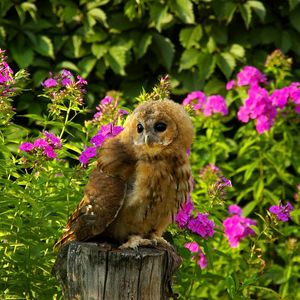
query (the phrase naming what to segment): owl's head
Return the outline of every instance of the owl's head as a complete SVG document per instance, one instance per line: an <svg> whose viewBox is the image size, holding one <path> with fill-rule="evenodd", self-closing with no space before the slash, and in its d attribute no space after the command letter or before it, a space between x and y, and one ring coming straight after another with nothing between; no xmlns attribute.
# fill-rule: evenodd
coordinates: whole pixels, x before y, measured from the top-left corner
<svg viewBox="0 0 300 300"><path fill-rule="evenodd" d="M193 126L190 118L182 106L170 100L162 100L160 101L148 101L138 106L128 118L124 126L125 127L124 134L125 135L131 140L134 145L135 152L142 155L145 154L150 155L165 154L169 151L187 151L191 146L193 135Z"/></svg>

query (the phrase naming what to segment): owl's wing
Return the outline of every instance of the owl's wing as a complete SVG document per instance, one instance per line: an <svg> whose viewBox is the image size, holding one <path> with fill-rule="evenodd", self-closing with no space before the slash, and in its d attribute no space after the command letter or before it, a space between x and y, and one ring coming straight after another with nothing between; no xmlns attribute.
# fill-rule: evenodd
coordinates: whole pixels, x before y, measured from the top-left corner
<svg viewBox="0 0 300 300"><path fill-rule="evenodd" d="M68 221L63 235L57 242L54 247L59 248L64 244L72 240L85 241L100 234L105 230L107 226L113 222L123 205L126 194L127 187L126 178L134 171L134 162L123 144L116 138L111 138L105 143L101 151L97 161L97 165L90 175L88 184L85 189L84 196L71 216Z"/></svg>
<svg viewBox="0 0 300 300"><path fill-rule="evenodd" d="M85 241L102 233L110 223L114 220L122 206L126 195L126 184L122 179L108 175L96 169L91 174L89 182L85 190L85 193L83 198L69 219L66 226L65 231L54 247L59 248L64 244L72 240Z"/></svg>

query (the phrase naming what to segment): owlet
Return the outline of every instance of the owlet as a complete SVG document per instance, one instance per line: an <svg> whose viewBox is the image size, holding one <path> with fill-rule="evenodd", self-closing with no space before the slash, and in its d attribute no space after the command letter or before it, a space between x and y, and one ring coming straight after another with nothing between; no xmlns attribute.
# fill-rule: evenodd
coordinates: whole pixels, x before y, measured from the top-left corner
<svg viewBox="0 0 300 300"><path fill-rule="evenodd" d="M68 221L64 233L54 247L58 248L72 240L85 241L96 237L118 241L122 244L121 248L135 248L141 245L155 244L159 242L165 242L162 236L167 227L173 220L179 209L186 200L190 189L189 181L191 174L188 152L192 142L193 134L193 128L191 120L181 105L169 100L161 100L157 101L148 101L139 105L127 119L124 125L124 130L118 135L105 141L101 149L95 166L91 174L82 199Z"/></svg>

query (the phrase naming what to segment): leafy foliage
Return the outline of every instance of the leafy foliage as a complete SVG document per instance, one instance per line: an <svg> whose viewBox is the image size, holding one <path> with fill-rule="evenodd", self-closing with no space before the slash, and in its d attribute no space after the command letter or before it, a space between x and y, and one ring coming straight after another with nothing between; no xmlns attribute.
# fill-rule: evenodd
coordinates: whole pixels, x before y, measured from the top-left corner
<svg viewBox="0 0 300 300"><path fill-rule="evenodd" d="M300 9L298 1L274 1L270 2L249 0L245 1L217 0L204 1L180 0L145 1L95 0L62 1L2 0L0 6L0 47L9 50L9 55L20 68L27 68L32 75L33 80L32 84L36 87L47 77L49 70L57 71L64 67L79 73L90 82L89 95L89 105L93 105L95 96L99 93L103 96L107 90L122 90L127 100L139 94L142 85L147 91L157 79L157 75L168 73L172 79L173 93L181 95L196 89L206 89L208 93L224 92L224 80L229 78L244 62L261 66L265 55L279 47L284 53L289 52L297 61L299 57L299 23ZM43 111L44 107L38 102L24 96L18 99L18 110L34 109L35 113Z"/></svg>

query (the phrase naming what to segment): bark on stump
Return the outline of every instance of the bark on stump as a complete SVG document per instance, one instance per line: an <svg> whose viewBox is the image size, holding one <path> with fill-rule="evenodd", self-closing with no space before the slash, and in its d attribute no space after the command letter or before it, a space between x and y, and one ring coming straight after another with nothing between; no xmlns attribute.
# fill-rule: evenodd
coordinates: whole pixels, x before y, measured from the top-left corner
<svg viewBox="0 0 300 300"><path fill-rule="evenodd" d="M71 242L63 247L60 251L58 255L53 269L53 273L61 285L65 300L75 299L80 300L163 300L177 297L172 294L171 283L172 275L179 267L181 260L177 255L173 249L169 249L159 247L151 248L141 247L136 250L126 249L127 250L112 249L104 244L76 242Z"/></svg>

